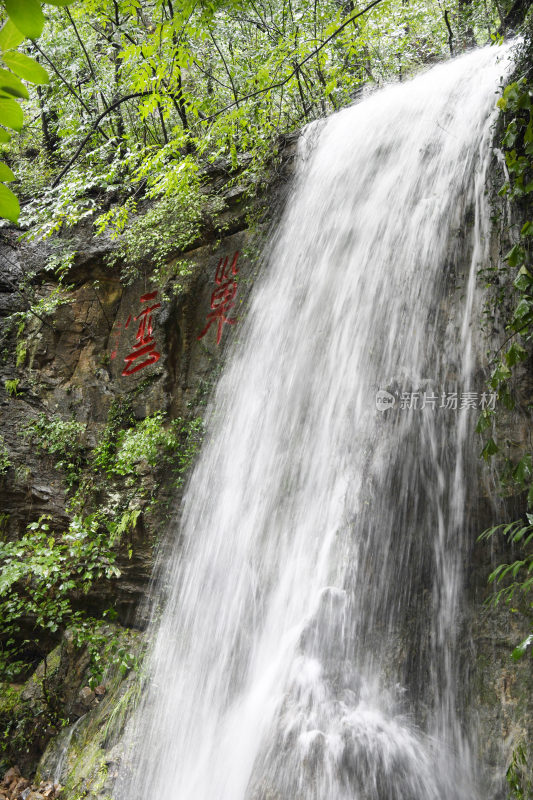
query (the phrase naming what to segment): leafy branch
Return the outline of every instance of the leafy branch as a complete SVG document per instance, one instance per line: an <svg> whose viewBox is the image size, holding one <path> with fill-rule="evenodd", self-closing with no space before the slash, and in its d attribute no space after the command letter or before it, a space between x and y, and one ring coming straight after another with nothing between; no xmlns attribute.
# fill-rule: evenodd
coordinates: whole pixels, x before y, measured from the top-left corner
<svg viewBox="0 0 533 800"><path fill-rule="evenodd" d="M283 79L268 86L235 99L233 102L211 115L203 118L201 121L205 123L209 122L232 108L252 99L276 89L284 87L293 77L297 76L302 67L311 59L315 57L325 46L335 38L352 22L365 14L384 0L374 0L361 11L352 14L329 36L301 60L295 64L292 71Z"/></svg>
<svg viewBox="0 0 533 800"><path fill-rule="evenodd" d="M125 96L115 101L100 114L92 124L91 129L81 142L76 151L70 160L51 184L52 188L56 187L74 164L94 133L102 119L126 101L134 98L146 96L152 93L147 91L145 92L136 92Z"/></svg>
<svg viewBox="0 0 533 800"><path fill-rule="evenodd" d="M49 75L39 63L16 50L26 37L35 40L41 35L45 21L40 4L32 0L6 0L6 7L8 18L0 32L0 52L8 70L0 69L0 143L8 143L11 137L5 127L18 132L22 129L23 114L15 98L29 99L29 93L20 78L36 85L49 84ZM4 183L15 180L15 175L6 164L0 162L0 202L0 216L17 223L20 212L20 205L16 196ZM65 6L74 0L47 0L49 5Z"/></svg>

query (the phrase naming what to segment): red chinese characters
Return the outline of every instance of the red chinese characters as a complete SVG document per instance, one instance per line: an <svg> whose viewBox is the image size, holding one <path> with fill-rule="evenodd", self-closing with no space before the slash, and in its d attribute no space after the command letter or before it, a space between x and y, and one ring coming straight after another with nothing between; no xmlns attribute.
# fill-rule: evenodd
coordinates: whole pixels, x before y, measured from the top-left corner
<svg viewBox="0 0 533 800"><path fill-rule="evenodd" d="M129 376L139 371L148 365L156 363L160 357L160 353L155 350L156 344L153 337L152 312L156 309L161 307L161 302L149 305L143 309L138 316L134 317L134 321L139 321L139 325L136 337L136 341L132 348L131 353L126 356L124 360L126 365L122 372L122 376ZM149 303L157 298L157 291L142 295L140 299L141 304ZM130 314L124 328L128 328L132 318Z"/></svg>
<svg viewBox="0 0 533 800"><path fill-rule="evenodd" d="M236 250L230 267L228 256L220 260L215 273L215 281L216 287L212 294L210 306L212 310L207 316L207 324L198 337L200 340L206 334L213 323L217 323L217 336L216 341L218 346L221 340L224 324L235 324L236 319L228 319L227 315L233 307L238 285L234 277L238 273L237 264L239 252Z"/></svg>

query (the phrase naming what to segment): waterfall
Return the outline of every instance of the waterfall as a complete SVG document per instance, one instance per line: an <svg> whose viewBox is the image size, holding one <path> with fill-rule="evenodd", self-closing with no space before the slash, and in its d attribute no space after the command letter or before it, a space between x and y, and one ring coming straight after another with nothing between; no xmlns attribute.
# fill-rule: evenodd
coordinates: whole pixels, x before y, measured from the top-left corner
<svg viewBox="0 0 533 800"><path fill-rule="evenodd" d="M488 402L476 373L475 321L480 307L475 274L487 255L489 215L484 190L499 80L507 68L508 48L487 48L439 65L407 83L390 86L303 132L293 192L267 254L245 318L209 410L205 445L184 499L181 525L159 588L163 611L153 619L143 702L134 717L115 796L125 800L472 800L482 795L482 777L475 758L475 732L463 717L465 681L458 652L465 564L473 537L467 510L475 489L475 406Z"/></svg>

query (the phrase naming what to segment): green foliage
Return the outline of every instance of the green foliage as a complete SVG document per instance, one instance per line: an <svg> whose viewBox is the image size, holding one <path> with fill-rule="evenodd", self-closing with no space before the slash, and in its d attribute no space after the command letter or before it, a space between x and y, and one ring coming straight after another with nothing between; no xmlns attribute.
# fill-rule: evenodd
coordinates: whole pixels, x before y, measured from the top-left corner
<svg viewBox="0 0 533 800"><path fill-rule="evenodd" d="M4 382L4 386L7 392L11 396L15 396L19 395L18 388L20 381L20 379L16 378L14 379L6 379Z"/></svg>
<svg viewBox="0 0 533 800"><path fill-rule="evenodd" d="M73 265L76 255L76 251L71 249L68 247L62 247L60 251L50 256L44 268L45 271L51 273L58 282L62 285L65 290L71 290L73 286L65 286L64 281L69 271Z"/></svg>
<svg viewBox="0 0 533 800"><path fill-rule="evenodd" d="M85 517L75 516L66 532L52 531L50 527L51 516L44 515L28 526L27 533L17 542L0 542L0 626L2 630L2 650L0 654L0 680L12 680L27 668L22 655L30 641L27 629L30 620L32 629L38 635L46 631L53 634L67 627L79 628L80 641L87 626L84 614L73 609L72 598L75 593L86 594L95 580L103 577L114 578L119 576L120 572L116 565L115 535L102 525L102 516L96 513Z"/></svg>
<svg viewBox="0 0 533 800"><path fill-rule="evenodd" d="M110 229L112 238L118 239L118 246L108 258L108 264L122 263L121 275L123 283L129 283L139 276L139 268L148 265L157 282L162 285L167 263L171 255L185 250L197 240L208 218L222 208L223 203L202 190L202 180L197 161L189 155L182 156L180 152L184 144L183 137L163 146L145 148L141 160L137 148L121 163L132 172L131 183L144 185L146 198L153 203L139 215L136 201L130 196L123 205L113 207L96 219L95 224L98 235Z"/></svg>
<svg viewBox="0 0 533 800"><path fill-rule="evenodd" d="M138 669L139 665L138 657L130 648L124 638L111 632L106 620L99 620L92 618L81 618L77 615L69 631L75 645L79 648L86 648L89 656L89 674L88 683L91 688L98 686L103 680L105 670L110 667L116 668L123 677L132 669ZM104 616L110 616L110 611L104 612Z"/></svg>
<svg viewBox="0 0 533 800"><path fill-rule="evenodd" d="M92 460L93 468L97 471L102 470L107 471L112 463L116 452L119 435L125 430L131 427L135 424L131 403L127 398L119 397L113 400L109 409L107 422L105 428L98 444L92 454Z"/></svg>
<svg viewBox="0 0 533 800"><path fill-rule="evenodd" d="M4 438L0 434L0 476L6 473L9 468L12 464L9 454L9 452L5 444ZM1 524L0 529L1 531Z"/></svg>
<svg viewBox="0 0 533 800"><path fill-rule="evenodd" d="M161 452L169 451L175 443L175 438L172 431L163 429L163 415L160 411L136 424L133 428L121 432L118 437L115 457L112 463L108 463L105 468L109 475L130 475L136 473L139 462L144 461L153 468L158 464Z"/></svg>
<svg viewBox="0 0 533 800"><path fill-rule="evenodd" d="M35 275L34 271L28 269L18 288L19 299L23 302L25 309L12 314L4 320L1 334L5 341L16 329L16 367L23 367L26 361L29 345L29 338L35 331L35 322L53 329L54 325L53 315L60 306L71 302L71 291L73 287L64 282L75 256L75 252L71 251L68 247L61 243L59 252L53 254L44 267L44 271L52 273L57 282L56 286L43 289L38 283L34 281Z"/></svg>
<svg viewBox="0 0 533 800"><path fill-rule="evenodd" d="M506 343L507 349L496 359L489 383L491 389L496 390L501 404L510 409L514 407L512 392L512 382L516 367L531 356L531 343L533 339L533 281L530 238L533 230L533 223L526 221L522 226L518 239L504 257L508 269L515 270L514 289L514 307L507 324L508 338ZM530 78L524 77L507 85L498 103L504 119L505 130L502 141L509 178L498 194L508 197L519 215L521 207L530 208L530 203L524 204L533 191L533 84ZM491 438L486 444L482 454L487 459L499 452L499 445ZM478 422L478 433L490 428L490 419L485 412Z"/></svg>
<svg viewBox="0 0 533 800"><path fill-rule="evenodd" d="M166 262L172 253L184 250L198 238L202 223L208 210L208 200L195 188L191 188L190 194L180 197L168 197L156 202L155 206L142 215L138 216L132 221L117 247L107 259L110 267L119 261L123 266L121 272L122 283L129 284L139 276L139 268L144 265L150 265L150 270L164 271Z"/></svg>
<svg viewBox="0 0 533 800"><path fill-rule="evenodd" d="M525 744L521 744L514 749L511 763L506 774L506 779L511 793L510 797L514 800L529 800L533 795L533 784L528 776L529 766Z"/></svg>
<svg viewBox="0 0 533 800"><path fill-rule="evenodd" d="M11 21L24 36L35 39L41 35L44 24L44 16L41 9L40 4L37 0L6 0L6 9Z"/></svg>
<svg viewBox="0 0 533 800"><path fill-rule="evenodd" d="M27 346L25 341L18 338L16 346L16 367L22 367L26 361L27 353Z"/></svg>
<svg viewBox="0 0 533 800"><path fill-rule="evenodd" d="M166 426L164 422L163 412L156 412L128 429L119 431L112 448L109 443L109 437L105 437L95 451L93 458L94 467L105 471L108 476L129 476L137 474L139 465L142 461L153 468L166 464L173 466L181 480L190 465L199 447L203 422L198 418L188 422L179 417Z"/></svg>
<svg viewBox="0 0 533 800"><path fill-rule="evenodd" d="M44 17L39 0L4 0L8 18L0 32L0 56L9 69L0 68L0 123L5 127L0 129L2 133L0 141L9 142L10 134L4 128L20 131L23 123L23 114L15 98L29 99L29 92L20 79L21 78L33 84L41 85L49 83L49 76L46 70L36 61L25 54L17 52L16 48L22 43L25 37L36 39L41 35L44 23ZM0 216L17 223L20 213L20 207L18 199L4 183L0 183ZM0 181L13 181L15 177L7 165L0 163ZM73 0L65 0L60 4L67 5Z"/></svg>
<svg viewBox="0 0 533 800"><path fill-rule="evenodd" d="M495 536L504 538L512 549L514 560L496 566L488 578L495 590L488 601L493 604L506 603L514 611L521 610L531 622L533 605L533 470L532 455L525 443L513 459L501 459L505 444L498 439L499 412L484 411L477 423L477 431L484 434L490 430L491 434L485 444L481 454L487 461L499 453L499 477L502 488L512 495L524 495L526 499L526 511L524 519L491 527L481 534L480 539L489 539ZM507 324L508 338L497 355L489 382L489 387L497 392L500 408L514 409L513 387L519 367L531 357L533 336L533 271L531 265L531 235L533 223L525 221L514 243L504 257L507 267L515 275L511 290L504 295L503 300L510 301L511 309ZM527 74L506 86L498 103L501 112L504 129L502 144L509 178L498 194L507 198L519 218L530 212L533 186L533 84ZM528 635L512 652L513 659L518 660L529 651L533 643L533 635ZM515 782L516 765L509 768L508 779L515 798L525 797ZM533 49L533 38L530 34L524 45L523 63L528 63Z"/></svg>
<svg viewBox="0 0 533 800"><path fill-rule="evenodd" d="M202 418L198 417L189 421L178 418L172 422L177 441L177 447L173 456L173 460L175 465L174 470L176 474L175 486L179 487L183 485L185 478L193 463L199 450L203 436L203 422Z"/></svg>
<svg viewBox="0 0 533 800"><path fill-rule="evenodd" d="M149 0L141 6L128 0L81 0L69 10L49 8L39 45L23 44L29 55L17 51L23 40L5 35L6 66L16 80L43 80L46 65L50 81L27 101L34 119L40 120L42 147L38 158L26 156L26 149L35 146L36 126L25 125L20 136L9 144L8 153L17 162L25 203L20 223L33 227L35 235L49 235L90 215L97 216L97 230L124 233L123 258L127 266L153 257L158 261L190 245L196 238L199 220L213 209L214 201L198 192L199 176L218 174L215 194L236 184L251 196L267 179L276 161L280 136L351 102L364 84L378 85L399 78L449 53L448 30L438 1L405 3L401 0L378 0L365 10L331 0L297 0L248 4L230 1L176 4L168 0ZM497 35L499 12L507 3L474 1L449 10L456 50ZM156 200L151 221L139 226L136 215L145 200ZM157 224L166 242L157 242ZM14 123L21 131L22 115Z"/></svg>
<svg viewBox="0 0 533 800"><path fill-rule="evenodd" d="M502 600L508 603L516 599L515 595L521 595L527 599L533 587L533 514L527 514L528 523L525 524L520 520L507 524L501 524L487 529L481 534L480 539L488 539L497 534L504 536L510 544L517 545L523 550L524 556L510 564L500 564L493 571L489 577L489 582L502 586L490 597L490 602L496 605ZM530 607L533 608L533 600L530 600Z"/></svg>
<svg viewBox="0 0 533 800"><path fill-rule="evenodd" d="M55 463L55 468L64 472L66 484L70 490L79 479L81 470L85 462L86 447L84 441L86 424L72 420L64 420L57 414L49 418L45 413L41 412L38 417L28 422L22 433L23 437L33 440L40 450L54 457Z"/></svg>
<svg viewBox="0 0 533 800"><path fill-rule="evenodd" d="M56 466L64 471L67 485L70 490L79 485L70 505L71 520L66 530L53 530L50 516L45 515L29 526L26 534L17 542L0 542L0 626L3 632L0 655L0 680L13 680L28 669L26 654L33 641L47 632L54 635L68 628L72 630L76 643L87 648L91 658L91 683L95 685L101 680L103 666L111 660L124 672L134 666L134 659L128 649L111 643L106 651L104 623L88 618L79 609L79 598L90 591L96 580L119 578L120 572L115 562L121 546L137 525L142 512L138 501L144 490L139 468L143 464L152 471L171 470L176 477L175 482L180 485L199 447L202 427L200 418L187 421L180 418L166 424L161 411L137 422L133 417L130 401L118 398L111 406L107 424L97 447L89 454L84 442L87 425L55 415L48 417L43 413L29 422L23 434L56 461ZM126 479L127 490L122 486L122 496L119 504L103 505L102 500L110 478L117 482Z"/></svg>
<svg viewBox="0 0 533 800"><path fill-rule="evenodd" d="M63 721L60 714L60 701L50 687L50 664L47 670L35 683L39 688L39 701L34 703L22 697L22 687L13 687L6 683L1 686L0 713L0 759L3 768L18 761L23 753L29 753L35 747L35 741L45 740L51 731L57 730Z"/></svg>
<svg viewBox="0 0 533 800"><path fill-rule="evenodd" d="M124 182L124 157L113 142L106 141L92 150L83 164L76 167L69 173L69 177L56 188L49 186L54 177L47 163L33 162L30 166L21 160L21 176L27 189L28 199L20 218L20 224L29 229L28 234L29 238L49 238L62 229L70 227L94 215L99 208L110 203L110 198Z"/></svg>

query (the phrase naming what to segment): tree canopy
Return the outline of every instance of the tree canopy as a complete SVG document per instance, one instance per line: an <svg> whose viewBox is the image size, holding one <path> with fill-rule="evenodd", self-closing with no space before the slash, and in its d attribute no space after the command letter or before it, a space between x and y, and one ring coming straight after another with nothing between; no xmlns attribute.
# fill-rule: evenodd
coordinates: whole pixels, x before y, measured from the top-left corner
<svg viewBox="0 0 533 800"><path fill-rule="evenodd" d="M173 0L54 0L42 6L37 0L6 0L0 42L3 64L0 73L0 134L5 164L0 167L0 214L44 236L98 211L97 231L112 225L120 233L141 197L165 200L176 213L190 221L187 230L192 231L207 199L198 189L211 163L227 163L228 182L238 177L252 193L262 179L265 164L275 156L281 136L353 101L364 87L404 78L416 69L477 43L498 39L506 17L515 6L493 0L456 1L448 6L439 0L378 0L357 4L352 0ZM10 181L21 202L21 214L8 193Z"/></svg>

